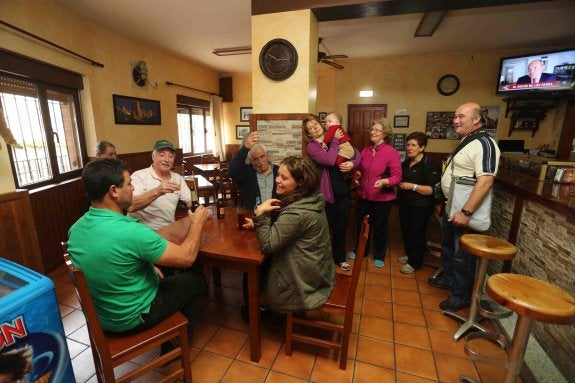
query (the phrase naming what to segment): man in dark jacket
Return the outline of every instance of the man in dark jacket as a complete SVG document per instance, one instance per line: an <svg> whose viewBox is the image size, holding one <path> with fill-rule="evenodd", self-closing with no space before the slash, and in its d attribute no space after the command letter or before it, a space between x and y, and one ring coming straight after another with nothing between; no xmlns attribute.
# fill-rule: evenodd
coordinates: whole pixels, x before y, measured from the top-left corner
<svg viewBox="0 0 575 383"><path fill-rule="evenodd" d="M259 197L260 203L271 198L277 198L275 180L276 175L277 177L278 166L272 164L265 149L259 142L258 132L251 132L247 137L244 144L230 163L229 172L230 178L241 187L241 205L249 209L255 208L257 198Z"/></svg>

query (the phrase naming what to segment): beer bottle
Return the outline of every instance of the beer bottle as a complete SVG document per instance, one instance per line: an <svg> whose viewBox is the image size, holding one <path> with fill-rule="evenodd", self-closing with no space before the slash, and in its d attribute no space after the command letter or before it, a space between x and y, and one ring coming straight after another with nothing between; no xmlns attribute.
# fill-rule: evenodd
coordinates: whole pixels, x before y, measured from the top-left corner
<svg viewBox="0 0 575 383"><path fill-rule="evenodd" d="M224 218L225 214L224 203L223 198L221 193L218 193L217 200L217 217L220 219Z"/></svg>
<svg viewBox="0 0 575 383"><path fill-rule="evenodd" d="M191 200L192 198L191 205L191 211L194 213L199 205L199 201L198 198L197 193L194 189L192 192L191 190Z"/></svg>

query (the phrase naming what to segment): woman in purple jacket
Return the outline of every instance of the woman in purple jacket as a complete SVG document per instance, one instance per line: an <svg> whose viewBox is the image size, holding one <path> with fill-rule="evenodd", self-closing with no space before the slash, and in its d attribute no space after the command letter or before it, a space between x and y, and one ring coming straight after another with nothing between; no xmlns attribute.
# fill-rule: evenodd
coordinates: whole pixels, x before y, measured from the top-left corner
<svg viewBox="0 0 575 383"><path fill-rule="evenodd" d="M343 131L339 128L331 142L327 145L322 142L326 131L314 115L303 119L303 127L305 135L308 140L307 149L308 156L320 167L320 190L324 197L326 204L326 214L331 233L333 260L343 271L348 271L352 268L346 261L346 230L349 219L350 209L349 183L351 178L344 180L341 173L348 173L359 166L360 162L359 152L355 150L356 155L353 160L344 162L337 168L335 164L338 154L339 139L343 136Z"/></svg>
<svg viewBox="0 0 575 383"><path fill-rule="evenodd" d="M373 238L374 258L374 267L384 267L384 258L388 247L387 238L387 224L390 211L396 198L394 187L401 182L402 172L400 156L397 150L388 144L391 138L392 132L390 124L384 119L379 119L372 122L370 132L371 146L363 149L361 153L361 163L359 169L361 173L361 184L359 188L359 201L358 208L359 218L369 214L372 229L370 234ZM350 252L347 257L354 259L356 253Z"/></svg>

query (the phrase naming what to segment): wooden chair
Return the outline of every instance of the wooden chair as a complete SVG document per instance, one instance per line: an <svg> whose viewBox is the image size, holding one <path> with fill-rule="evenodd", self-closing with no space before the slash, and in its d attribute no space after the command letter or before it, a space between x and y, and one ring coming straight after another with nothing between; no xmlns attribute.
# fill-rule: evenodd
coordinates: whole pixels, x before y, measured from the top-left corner
<svg viewBox="0 0 575 383"><path fill-rule="evenodd" d="M106 383L110 382L127 383L169 362L179 359L181 364L167 376L158 382L172 382L183 377L184 382L192 382L188 340L188 322L184 315L179 312L174 313L163 321L149 329L130 335L122 335L106 332L101 327L85 276L81 270L73 265L67 252L67 245L63 241L64 257L86 320L97 377L99 383ZM114 373L114 368L146 352L159 346L164 342L178 340L180 345L167 353L156 358L116 379Z"/></svg>
<svg viewBox="0 0 575 383"><path fill-rule="evenodd" d="M340 351L340 369L346 370L349 342L353 319L355 296L359 278L362 268L363 258L365 257L369 231L369 215L363 218L356 255L351 275L337 272L335 286L329 298L322 306L316 309L329 316L324 320L309 319L291 312L286 315L286 334L285 355L292 355L292 342L295 341L321 347ZM336 341L315 337L306 332L295 332L294 324L298 324L303 329L307 327L333 331L337 337ZM331 315L343 316L343 324L329 320Z"/></svg>

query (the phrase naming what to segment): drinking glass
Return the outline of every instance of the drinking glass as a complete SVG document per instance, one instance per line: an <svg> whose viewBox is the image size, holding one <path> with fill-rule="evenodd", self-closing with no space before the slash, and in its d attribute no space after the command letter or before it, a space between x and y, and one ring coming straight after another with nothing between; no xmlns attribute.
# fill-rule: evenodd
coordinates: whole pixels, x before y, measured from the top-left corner
<svg viewBox="0 0 575 383"><path fill-rule="evenodd" d="M244 230L244 229L243 225L246 224L246 210L244 206L237 206L237 226L238 230Z"/></svg>

